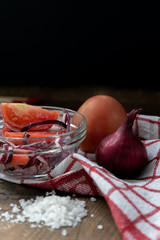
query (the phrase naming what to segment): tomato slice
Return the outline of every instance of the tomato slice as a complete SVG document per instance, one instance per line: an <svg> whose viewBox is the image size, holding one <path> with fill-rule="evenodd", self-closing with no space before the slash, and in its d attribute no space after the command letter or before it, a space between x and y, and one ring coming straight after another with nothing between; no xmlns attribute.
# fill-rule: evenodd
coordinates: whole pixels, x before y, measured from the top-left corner
<svg viewBox="0 0 160 240"><path fill-rule="evenodd" d="M23 103L1 103L1 113L4 121L8 126L10 129L14 131L18 131L30 123L38 121L47 120L57 120L57 119L59 115L59 111L52 111L44 109L43 108L39 106L35 106ZM30 131L39 131L46 130L52 126L53 125L50 124L46 125L42 125L31 128Z"/></svg>
<svg viewBox="0 0 160 240"><path fill-rule="evenodd" d="M55 132L39 131L28 131L27 134L29 134L29 138L25 139L27 140L27 143L33 143L43 141L43 140L39 138L45 138L44 140L48 143L49 143L54 139L50 137L54 136L57 133ZM19 139L19 138L23 138L26 132L13 132L10 130L4 125L2 129L2 136L10 138L15 138L13 139L9 139L7 140L17 145L24 145L25 137L24 140ZM64 132L60 131L59 134L63 133ZM47 138L48 137L50 138Z"/></svg>

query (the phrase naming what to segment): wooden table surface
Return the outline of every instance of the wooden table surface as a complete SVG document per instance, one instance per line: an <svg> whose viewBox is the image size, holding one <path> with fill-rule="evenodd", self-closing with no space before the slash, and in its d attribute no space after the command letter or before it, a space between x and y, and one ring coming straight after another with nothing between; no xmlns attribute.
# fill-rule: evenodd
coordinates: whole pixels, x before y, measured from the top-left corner
<svg viewBox="0 0 160 240"><path fill-rule="evenodd" d="M56 230L51 230L45 226L41 228L31 228L29 223L17 223L15 224L4 221L0 221L0 240L15 240L19 239L24 240L42 239L47 240L60 240L64 239L69 240L87 240L91 239L94 240L107 239L118 240L122 239L120 234L118 231L110 212L110 210L104 199L100 197L96 198L96 201L92 202L90 197L84 196L75 196L77 197L72 197L73 199L77 198L86 202L86 207L88 211L87 217L84 218L75 228L67 227L67 236L63 236L61 232L63 228ZM0 183L0 207L5 211L10 210L9 204L14 203L18 204L18 199L28 199L33 198L37 196L44 196L46 191L38 189L6 182L1 180ZM69 195L58 191L57 195L64 196ZM97 229L97 225L104 225L102 230ZM91 214L94 214L94 217L91 217Z"/></svg>
<svg viewBox="0 0 160 240"><path fill-rule="evenodd" d="M108 206L104 199L101 197L96 197L96 201L91 201L91 198L87 196L76 196L77 198L86 202L86 207L88 211L88 215L74 228L67 227L68 236L62 236L62 229L50 231L47 227L37 228L31 228L29 223L19 223L15 224L3 221L0 221L0 240L15 240L19 239L24 240L40 239L49 240L59 240L63 239L70 240L118 240L123 239L116 226ZM143 90L119 89L100 87L92 87L88 88L84 87L80 87L79 90L75 89L66 89L62 90L58 89L46 89L42 92L37 88L33 88L30 92L31 96L34 94L38 94L42 96L45 104L52 105L57 105L75 109L86 99L92 95L101 94L108 94L118 99L126 108L128 112L133 108L142 107L144 114L160 115L160 92L156 91ZM34 198L38 195L39 196L45 195L45 190L30 187L22 185L19 185L0 180L0 205L1 211L8 211L10 202L18 204L18 200L23 198L26 199ZM3 95L19 96L16 88L15 91L5 88L7 89L1 89L0 94ZM24 96L24 89L19 89L19 95ZM65 196L69 193L57 192L58 195ZM99 225L103 225L103 229L101 230L96 227ZM94 217L90 216L94 213ZM45 91L48 93L45 96ZM27 90L29 94L29 89L27 89Z"/></svg>

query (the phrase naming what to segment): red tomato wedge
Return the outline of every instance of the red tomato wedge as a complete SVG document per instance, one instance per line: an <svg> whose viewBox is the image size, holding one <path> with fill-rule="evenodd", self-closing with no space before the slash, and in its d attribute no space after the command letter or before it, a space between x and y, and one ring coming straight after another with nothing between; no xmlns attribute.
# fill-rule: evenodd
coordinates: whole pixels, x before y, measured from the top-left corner
<svg viewBox="0 0 160 240"><path fill-rule="evenodd" d="M27 139L27 143L31 144L29 143L39 142L43 140L38 138L45 138L44 140L48 143L49 143L54 139L50 137L54 136L57 133L55 132L38 131L29 131L26 133L30 135L29 136ZM2 129L2 136L10 138L15 138L13 139L9 139L7 140L17 145L24 145L25 138L24 140L18 139L24 137L25 132L13 132L11 131L4 125ZM60 131L59 134L63 133L64 132ZM47 138L48 137L50 138Z"/></svg>
<svg viewBox="0 0 160 240"><path fill-rule="evenodd" d="M7 126L7 127L13 131L20 131L22 128L30 123L37 122L35 121L52 120L57 120L57 119L59 115L59 111L51 111L43 108L39 106L35 106L23 103L1 103L1 112L3 119ZM30 131L44 131L51 127L53 125L49 124L47 125L42 125L31 128Z"/></svg>

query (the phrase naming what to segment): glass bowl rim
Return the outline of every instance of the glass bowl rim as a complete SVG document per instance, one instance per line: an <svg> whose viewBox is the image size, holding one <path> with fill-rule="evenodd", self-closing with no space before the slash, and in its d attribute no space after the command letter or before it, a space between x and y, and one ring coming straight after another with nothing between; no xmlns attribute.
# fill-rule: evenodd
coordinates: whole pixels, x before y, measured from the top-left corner
<svg viewBox="0 0 160 240"><path fill-rule="evenodd" d="M50 139L50 138L55 139L60 137L64 137L72 135L74 133L82 133L80 132L86 129L86 123L87 121L84 115L79 112L68 108L52 106L39 106L45 109L51 109L56 110L63 111L64 108L68 113L70 112L74 114L76 113L80 116L82 117L83 121L81 126L76 128L76 129L73 130L68 132L51 136L44 137L32 138L30 139L35 140L37 140ZM20 140L24 140L24 138L12 137L8 137L0 136L0 139L5 140L18 140L16 141Z"/></svg>

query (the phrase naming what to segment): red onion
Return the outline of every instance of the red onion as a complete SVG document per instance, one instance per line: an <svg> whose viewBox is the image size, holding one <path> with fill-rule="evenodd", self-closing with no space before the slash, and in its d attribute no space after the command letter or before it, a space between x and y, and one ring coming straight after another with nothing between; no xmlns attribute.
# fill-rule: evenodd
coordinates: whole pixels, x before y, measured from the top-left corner
<svg viewBox="0 0 160 240"><path fill-rule="evenodd" d="M60 126L64 128L68 127L67 126L64 122L57 120L41 120L43 121L38 121L30 123L22 128L21 131L22 132L28 131L29 129L36 126L43 125L48 124L46 125L50 124L54 124Z"/></svg>
<svg viewBox="0 0 160 240"><path fill-rule="evenodd" d="M140 113L141 109L137 109L137 110L134 109L129 113L124 122L117 130L117 131L110 135L106 137L101 141L96 150L96 159L97 163L105 168L114 174L119 177L125 178L129 178L134 177L140 173L143 169L148 161L146 149L141 140L132 133L132 128L134 120L137 114Z"/></svg>

